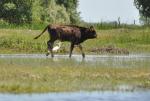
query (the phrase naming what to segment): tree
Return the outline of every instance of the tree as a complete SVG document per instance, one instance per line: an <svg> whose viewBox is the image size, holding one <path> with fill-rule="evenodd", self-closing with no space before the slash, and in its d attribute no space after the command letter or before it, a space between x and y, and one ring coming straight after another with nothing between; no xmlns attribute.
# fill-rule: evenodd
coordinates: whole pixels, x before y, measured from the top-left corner
<svg viewBox="0 0 150 101"><path fill-rule="evenodd" d="M32 7L32 0L1 0L0 3L0 18L9 22L10 23L17 23L15 24L24 23L30 23L32 19L31 15L32 15L31 9Z"/></svg>
<svg viewBox="0 0 150 101"><path fill-rule="evenodd" d="M150 18L147 18L141 15L140 18L140 23L144 25L149 25L150 23Z"/></svg>
<svg viewBox="0 0 150 101"><path fill-rule="evenodd" d="M33 0L32 3L32 23L42 22L41 17L41 12L43 8L42 9L41 2L40 1L42 0Z"/></svg>
<svg viewBox="0 0 150 101"><path fill-rule="evenodd" d="M134 0L134 3L136 7L139 11L141 15L147 18L147 17L150 18L150 0Z"/></svg>
<svg viewBox="0 0 150 101"><path fill-rule="evenodd" d="M67 13L66 9L62 4L61 6L56 4L55 0L43 0L42 5L43 8L41 13L42 17L41 19L47 23L60 23L63 24L61 23L69 24L70 22L69 14Z"/></svg>
<svg viewBox="0 0 150 101"><path fill-rule="evenodd" d="M64 5L64 6L67 10L68 11L70 9L76 9L78 5L78 0L56 0L56 3L60 5Z"/></svg>
<svg viewBox="0 0 150 101"><path fill-rule="evenodd" d="M40 22L49 23L64 23L68 24L71 23L76 24L80 19L79 14L77 11L78 0L0 0L0 19L1 19L10 23L20 24L25 23L36 23Z"/></svg>
<svg viewBox="0 0 150 101"><path fill-rule="evenodd" d="M78 11L77 13L78 1L79 0L56 0L56 3L60 5L63 5L66 9L70 17L70 20L72 24L76 24L77 23L80 21L80 15L79 17L80 13Z"/></svg>

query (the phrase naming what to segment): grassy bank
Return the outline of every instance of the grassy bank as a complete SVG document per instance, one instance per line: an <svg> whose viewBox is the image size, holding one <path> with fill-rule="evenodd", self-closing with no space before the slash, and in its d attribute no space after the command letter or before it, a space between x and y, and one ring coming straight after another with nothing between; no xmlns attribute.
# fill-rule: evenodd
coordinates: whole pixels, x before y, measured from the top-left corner
<svg viewBox="0 0 150 101"><path fill-rule="evenodd" d="M98 38L93 40L89 40L83 43L84 50L88 53L90 53L91 50L95 48L112 47L123 48L129 50L130 53L149 52L150 52L150 28L127 28L121 28L119 29L101 30L97 30L98 36ZM48 34L46 33L40 38L37 40L33 40L33 38L39 34L42 30L38 30L20 29L0 29L0 52L1 54L6 53L45 53L47 48L47 44L46 44L49 38L48 39ZM62 49L60 52L64 53L68 51L69 47L70 44L65 42L66 43L63 43ZM78 52L78 49L76 49L76 52Z"/></svg>
<svg viewBox="0 0 150 101"><path fill-rule="evenodd" d="M100 65L95 65L97 64L92 65L91 63L77 62L70 60L63 60L63 59L55 62L51 59L0 59L0 92L24 93L43 92L56 92L73 91L77 91L84 90L88 91L111 90L130 90L130 91L142 88L150 89L150 68L145 64L141 65L143 66L137 65L137 66L133 68L129 66L129 67L125 68L115 67L116 68L108 67L104 67Z"/></svg>

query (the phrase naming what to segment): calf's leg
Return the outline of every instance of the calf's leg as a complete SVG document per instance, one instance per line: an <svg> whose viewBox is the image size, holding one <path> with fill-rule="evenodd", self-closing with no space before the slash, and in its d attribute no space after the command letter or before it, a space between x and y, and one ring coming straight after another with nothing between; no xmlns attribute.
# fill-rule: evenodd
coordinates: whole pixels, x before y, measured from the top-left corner
<svg viewBox="0 0 150 101"><path fill-rule="evenodd" d="M69 56L71 59L73 48L74 50L74 43L71 43Z"/></svg>
<svg viewBox="0 0 150 101"><path fill-rule="evenodd" d="M85 58L85 52L84 54L83 49L81 45L79 44L78 46L82 53L82 57Z"/></svg>
<svg viewBox="0 0 150 101"><path fill-rule="evenodd" d="M52 52L54 41L53 43L50 39L47 43L48 47L48 52L46 54L47 57L50 53L51 51L51 57L54 57L53 50Z"/></svg>

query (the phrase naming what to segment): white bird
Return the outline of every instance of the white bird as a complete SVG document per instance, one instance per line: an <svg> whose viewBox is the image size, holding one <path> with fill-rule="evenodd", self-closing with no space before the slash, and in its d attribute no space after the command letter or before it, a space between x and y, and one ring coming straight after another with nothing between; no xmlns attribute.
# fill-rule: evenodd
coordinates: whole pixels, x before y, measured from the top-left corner
<svg viewBox="0 0 150 101"><path fill-rule="evenodd" d="M57 52L59 51L57 50L59 50L61 46L61 42L60 42L56 44L58 45L54 47L53 47L52 51Z"/></svg>

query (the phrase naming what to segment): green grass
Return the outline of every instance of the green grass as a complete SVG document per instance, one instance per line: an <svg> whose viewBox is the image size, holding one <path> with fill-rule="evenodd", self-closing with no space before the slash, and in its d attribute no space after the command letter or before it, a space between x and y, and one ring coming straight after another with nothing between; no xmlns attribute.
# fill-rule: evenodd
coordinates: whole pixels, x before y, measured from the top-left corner
<svg viewBox="0 0 150 101"><path fill-rule="evenodd" d="M46 49L46 45L48 38L45 37L40 39L40 41L32 39L36 36L36 35L40 33L40 31L36 30L37 31L27 30L16 30L8 29L4 30L6 29L1 29L0 34L0 46L2 50L1 53L6 52L11 53L15 52L14 53L18 52L16 53L21 52L25 53L38 52L45 51Z"/></svg>
<svg viewBox="0 0 150 101"><path fill-rule="evenodd" d="M99 47L100 48L109 46L113 46L119 48L123 48L127 49L131 53L148 52L149 54L150 50L150 28L141 28L137 29L133 28L133 29L125 28L123 28L119 29L101 30L97 30L98 36L98 38L97 39L89 40L83 43L84 50L89 54L91 49ZM7 53L45 53L47 49L47 42L49 39L48 34L46 33L41 37L37 40L33 40L34 37L38 35L41 31L42 30L38 30L20 29L0 29L0 54ZM69 51L69 43L65 42L62 47L66 50L64 51ZM76 52L78 52L78 49L76 49ZM64 53L63 51L60 52Z"/></svg>
<svg viewBox="0 0 150 101"><path fill-rule="evenodd" d="M44 28L47 24L46 23L38 22L33 23L29 24L28 23L16 24L12 24L2 20L0 20L0 28L3 29L1 28L8 29L33 29L31 30L35 29L33 30L42 29L43 29L43 26Z"/></svg>
<svg viewBox="0 0 150 101"><path fill-rule="evenodd" d="M150 68L143 65L143 67L137 66L133 68L129 66L128 68L124 68L116 67L115 68L109 67L104 67L100 65L91 65L90 63L78 62L73 61L68 59L69 60L63 60L63 59L55 62L51 59L21 59L17 58L19 59L0 59L0 92L19 93L30 93L37 92L35 93L52 92L65 92L79 91L81 90L86 91L113 90L120 90L124 88L119 88L120 87L126 85L130 88L125 88L127 90L135 90L140 88L145 89L150 89Z"/></svg>
<svg viewBox="0 0 150 101"><path fill-rule="evenodd" d="M85 47L89 50L91 49L89 48L102 47L112 46L120 48L124 48L130 51L130 53L148 52L150 52L150 30L149 28L145 29L129 29L121 28L123 29L119 29L103 30L99 30L97 31L99 36L98 37L97 39L92 41L88 41L85 43Z"/></svg>

